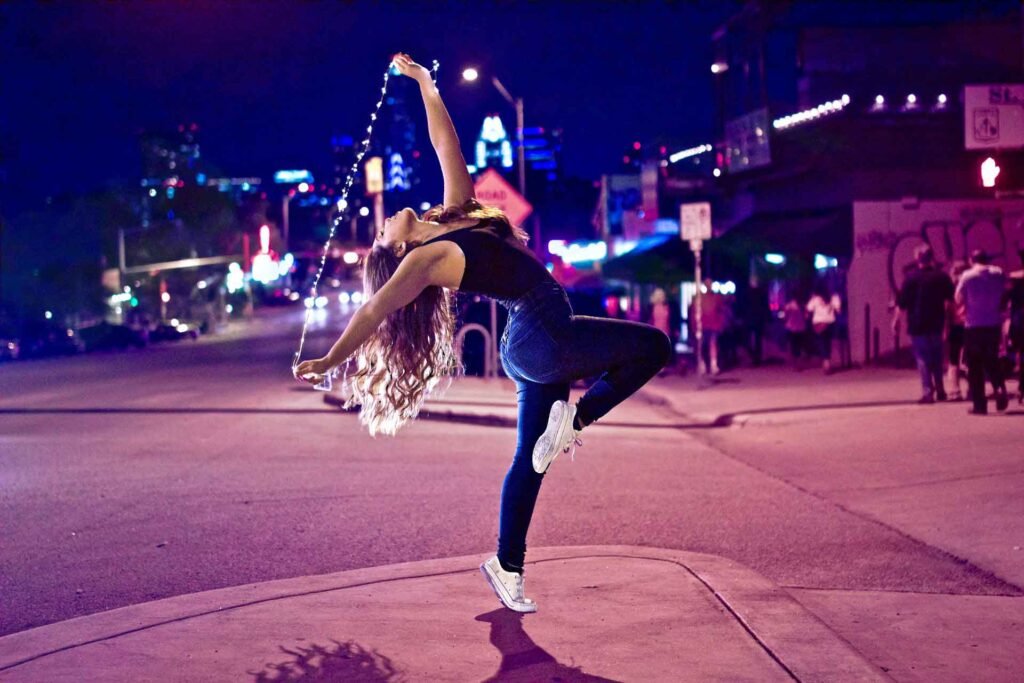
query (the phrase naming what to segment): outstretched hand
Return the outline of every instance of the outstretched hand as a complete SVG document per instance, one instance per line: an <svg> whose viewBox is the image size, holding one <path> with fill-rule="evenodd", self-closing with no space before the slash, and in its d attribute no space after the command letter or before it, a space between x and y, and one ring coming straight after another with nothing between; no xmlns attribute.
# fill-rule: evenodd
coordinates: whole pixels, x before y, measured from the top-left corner
<svg viewBox="0 0 1024 683"><path fill-rule="evenodd" d="M330 368L326 360L322 358L304 361L293 368L293 373L296 379L313 384L317 384L321 382Z"/></svg>
<svg viewBox="0 0 1024 683"><path fill-rule="evenodd" d="M422 84L428 82L432 82L431 74L429 70L423 66L417 63L406 53L397 53L394 57L392 62L398 71L403 75L411 78Z"/></svg>

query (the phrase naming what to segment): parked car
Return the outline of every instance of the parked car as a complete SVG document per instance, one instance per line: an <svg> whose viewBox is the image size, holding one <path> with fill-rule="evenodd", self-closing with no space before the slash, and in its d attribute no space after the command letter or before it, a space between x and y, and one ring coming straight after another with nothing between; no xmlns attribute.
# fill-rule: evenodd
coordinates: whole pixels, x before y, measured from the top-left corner
<svg viewBox="0 0 1024 683"><path fill-rule="evenodd" d="M197 340L200 334L199 330L197 325L172 320L171 322L162 321L154 325L149 332L149 338L150 342L174 341L185 339Z"/></svg>
<svg viewBox="0 0 1024 683"><path fill-rule="evenodd" d="M134 348L143 348L148 344L148 330L103 322L98 324L80 328L78 333L87 351Z"/></svg>
<svg viewBox="0 0 1024 683"><path fill-rule="evenodd" d="M60 355L72 355L83 351L84 347L82 341L74 330L49 321L33 321L24 325L16 342L18 358L39 358Z"/></svg>

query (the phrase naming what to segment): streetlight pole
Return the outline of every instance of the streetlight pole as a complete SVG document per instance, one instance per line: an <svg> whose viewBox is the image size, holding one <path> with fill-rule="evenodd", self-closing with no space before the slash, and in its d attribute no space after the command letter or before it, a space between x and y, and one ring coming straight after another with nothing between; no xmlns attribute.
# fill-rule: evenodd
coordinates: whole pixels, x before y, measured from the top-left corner
<svg viewBox="0 0 1024 683"><path fill-rule="evenodd" d="M504 98L508 102L514 107L516 114L518 179L519 191L525 200L526 194L525 149L524 144L524 103L522 98L514 97L497 77L492 75L491 81L494 86ZM495 300L490 299L490 332L491 336L489 354L494 359L498 357L497 346L497 308ZM543 257L540 246L540 228L539 223L534 215L533 226L534 249L539 259ZM474 81L477 77L476 69L468 69L463 72L463 78L468 81ZM491 367L496 368L497 364L492 362Z"/></svg>
<svg viewBox="0 0 1024 683"><path fill-rule="evenodd" d="M496 76L492 76L492 84L515 109L517 122L516 127L518 179L519 193L526 199L526 176L524 134L524 103L523 98L513 96ZM541 250L540 225L535 214L532 218L533 226L533 235L534 249L539 258L542 254Z"/></svg>

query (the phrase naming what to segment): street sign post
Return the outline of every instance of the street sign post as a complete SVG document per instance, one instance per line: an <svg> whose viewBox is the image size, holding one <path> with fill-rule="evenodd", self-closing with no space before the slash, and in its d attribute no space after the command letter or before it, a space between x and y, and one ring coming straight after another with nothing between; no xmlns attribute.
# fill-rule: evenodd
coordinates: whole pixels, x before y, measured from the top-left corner
<svg viewBox="0 0 1024 683"><path fill-rule="evenodd" d="M711 216L711 208L709 202L701 202L680 205L680 224L681 238L688 241L691 249L694 253L695 271L695 283L696 287L694 313L694 327L696 346L695 354L698 374L702 375L705 371L703 359L702 300L702 294L701 255L703 242L712 237Z"/></svg>

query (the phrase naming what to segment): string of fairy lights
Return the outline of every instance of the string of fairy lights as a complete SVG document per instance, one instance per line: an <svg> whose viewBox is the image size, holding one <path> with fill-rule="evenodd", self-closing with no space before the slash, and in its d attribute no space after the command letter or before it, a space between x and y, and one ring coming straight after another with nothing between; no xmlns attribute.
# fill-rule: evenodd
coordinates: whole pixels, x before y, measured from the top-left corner
<svg viewBox="0 0 1024 683"><path fill-rule="evenodd" d="M328 235L323 248L319 268L312 285L310 295L315 301L318 294L318 286L325 268L331 245L337 228L347 217L349 208L348 197L363 158L369 149L375 123L385 99L393 65L392 61L384 72L380 96L370 117L370 121L355 160L350 169L337 204L338 212L330 226ZM297 351L293 359L292 368L294 374L299 363L303 349L313 308L307 306ZM432 79L435 88L439 64L438 60L433 60L431 71ZM330 390L331 371L317 387L323 390Z"/></svg>

